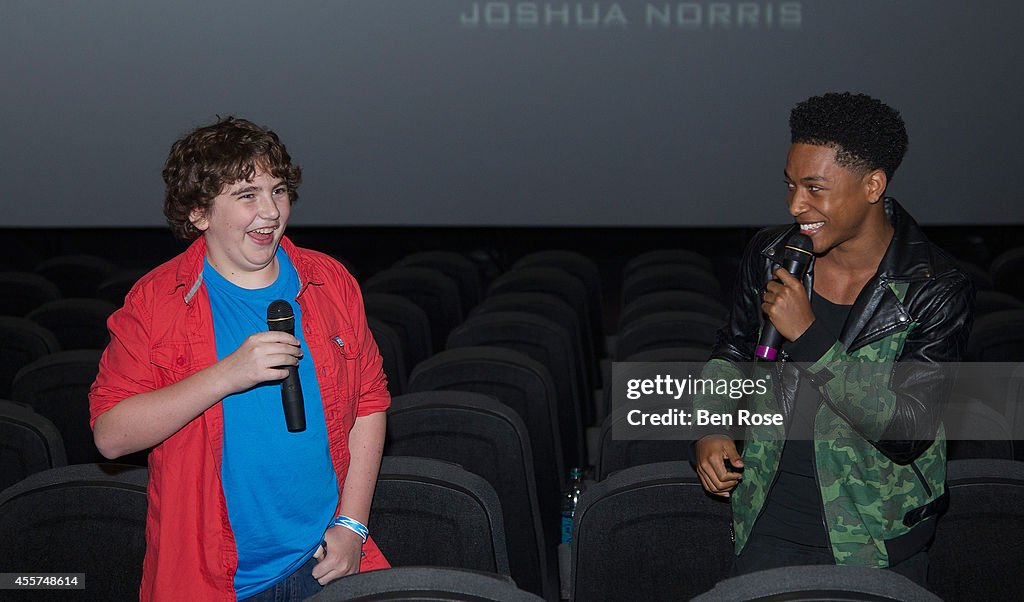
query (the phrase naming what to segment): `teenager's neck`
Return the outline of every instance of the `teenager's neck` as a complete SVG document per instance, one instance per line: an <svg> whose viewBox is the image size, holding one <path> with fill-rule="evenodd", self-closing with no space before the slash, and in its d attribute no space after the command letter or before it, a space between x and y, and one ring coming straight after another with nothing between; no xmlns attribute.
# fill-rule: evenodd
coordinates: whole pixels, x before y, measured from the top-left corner
<svg viewBox="0 0 1024 602"><path fill-rule="evenodd" d="M818 264L824 263L832 268L849 273L875 272L882 260L894 235L894 227L885 219L883 213L882 220L878 227L870 229L864 236L853 239L832 249L827 253L816 260Z"/></svg>
<svg viewBox="0 0 1024 602"><path fill-rule="evenodd" d="M270 286L276 281L280 271L280 267L276 255L269 265L257 271L251 272L223 270L213 259L207 257L211 267L227 281L241 288L250 290L261 289Z"/></svg>

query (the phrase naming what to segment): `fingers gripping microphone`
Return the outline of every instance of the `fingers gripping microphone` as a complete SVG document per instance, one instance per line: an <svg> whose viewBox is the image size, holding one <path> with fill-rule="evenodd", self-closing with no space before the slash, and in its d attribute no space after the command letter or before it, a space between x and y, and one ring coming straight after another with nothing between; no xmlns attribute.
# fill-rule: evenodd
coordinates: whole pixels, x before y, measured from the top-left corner
<svg viewBox="0 0 1024 602"><path fill-rule="evenodd" d="M799 280L803 280L814 260L813 249L813 243L807 235L797 232L789 236L781 256L781 266L789 273ZM769 361L774 361L783 341L782 335L778 332L773 324L769 320L763 328L755 352L757 358Z"/></svg>
<svg viewBox="0 0 1024 602"><path fill-rule="evenodd" d="M281 390L283 408L288 432L297 432L304 431L306 427L303 396L299 377L296 366L287 366L288 376L282 381ZM267 312L268 330L273 331L285 332L294 335L294 314L291 306L286 300L275 300L269 306Z"/></svg>

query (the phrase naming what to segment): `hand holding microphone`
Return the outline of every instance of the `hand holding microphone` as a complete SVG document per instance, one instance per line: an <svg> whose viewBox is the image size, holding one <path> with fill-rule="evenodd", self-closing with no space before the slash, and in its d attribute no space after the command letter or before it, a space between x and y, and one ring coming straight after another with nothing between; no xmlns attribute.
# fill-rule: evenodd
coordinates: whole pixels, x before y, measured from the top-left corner
<svg viewBox="0 0 1024 602"><path fill-rule="evenodd" d="M767 284L763 299L762 308L769 320L762 330L755 352L758 359L774 361L784 339L793 340L803 333L813 320L806 294L802 282L814 261L813 244L809 237L796 231L786 242L781 255L781 268L775 271L777 278ZM786 337L779 331L776 323L783 325L786 319L784 330L793 337ZM792 320L799 322L796 333L792 332L789 327ZM790 305L796 305L801 310L806 310L806 315L800 316Z"/></svg>
<svg viewBox="0 0 1024 602"><path fill-rule="evenodd" d="M297 432L304 431L306 427L303 396L296 366L287 366L288 375L281 384L282 402L288 432ZM294 336L294 314L291 306L286 300L276 300L268 306L267 315L268 329L272 331L285 332Z"/></svg>

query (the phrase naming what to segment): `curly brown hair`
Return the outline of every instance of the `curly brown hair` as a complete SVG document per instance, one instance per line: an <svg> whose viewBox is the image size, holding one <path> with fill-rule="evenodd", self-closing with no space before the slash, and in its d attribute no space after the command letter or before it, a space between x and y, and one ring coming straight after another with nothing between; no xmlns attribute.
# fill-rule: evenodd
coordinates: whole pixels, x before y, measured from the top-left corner
<svg viewBox="0 0 1024 602"><path fill-rule="evenodd" d="M225 185L251 180L258 170L264 170L273 176L285 180L291 204L298 199L297 189L301 181L301 167L292 164L285 146L273 131L256 125L248 120L228 116L218 119L215 123L195 129L173 144L162 173L166 186L164 205L164 214L174 234L181 239L194 240L202 233L189 220L194 208L205 212Z"/></svg>

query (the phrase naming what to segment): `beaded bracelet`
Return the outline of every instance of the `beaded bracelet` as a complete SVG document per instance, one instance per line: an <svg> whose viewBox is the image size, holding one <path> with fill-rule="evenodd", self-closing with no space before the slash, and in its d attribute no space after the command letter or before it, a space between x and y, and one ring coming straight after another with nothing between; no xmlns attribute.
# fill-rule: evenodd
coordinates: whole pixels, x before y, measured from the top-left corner
<svg viewBox="0 0 1024 602"><path fill-rule="evenodd" d="M366 543L368 536L368 531L367 527L358 521L349 517L341 515L332 520L331 527L338 526L344 527L352 531L361 537L363 543Z"/></svg>

